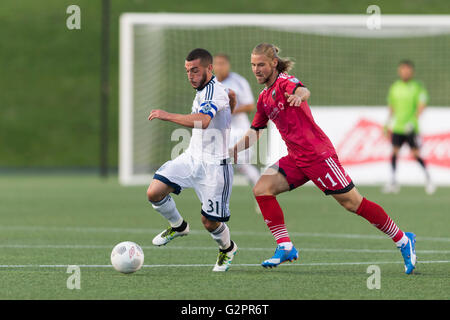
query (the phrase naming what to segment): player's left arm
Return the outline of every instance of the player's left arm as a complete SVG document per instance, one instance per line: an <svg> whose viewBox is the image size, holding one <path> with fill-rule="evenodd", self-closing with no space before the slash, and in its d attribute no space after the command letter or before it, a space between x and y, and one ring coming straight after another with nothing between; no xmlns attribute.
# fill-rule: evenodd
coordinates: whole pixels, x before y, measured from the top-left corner
<svg viewBox="0 0 450 320"><path fill-rule="evenodd" d="M212 118L209 114L200 113L188 114L182 114L170 113L159 109L151 110L148 120L159 119L165 121L169 121L186 127L193 128L199 128L206 129L209 125Z"/></svg>
<svg viewBox="0 0 450 320"><path fill-rule="evenodd" d="M425 105L427 104L422 102L418 104L417 111L417 118L419 118L425 109L427 105Z"/></svg>
<svg viewBox="0 0 450 320"><path fill-rule="evenodd" d="M289 83L286 87L286 90L284 94L290 106L300 106L302 102L306 101L308 100L310 96L310 92L301 82L296 79L294 79L298 82L292 90L293 83ZM292 94L290 92L291 90Z"/></svg>
<svg viewBox="0 0 450 320"><path fill-rule="evenodd" d="M419 99L416 114L417 117L418 119L423 112L427 105L428 99L429 98L427 90L423 87L422 88L419 94L418 101Z"/></svg>

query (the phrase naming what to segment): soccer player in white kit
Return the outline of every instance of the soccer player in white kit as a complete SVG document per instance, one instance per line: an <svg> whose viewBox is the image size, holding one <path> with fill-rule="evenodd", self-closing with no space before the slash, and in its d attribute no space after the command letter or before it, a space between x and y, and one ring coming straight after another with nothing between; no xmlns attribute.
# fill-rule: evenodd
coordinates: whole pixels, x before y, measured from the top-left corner
<svg viewBox="0 0 450 320"><path fill-rule="evenodd" d="M255 108L253 93L247 80L237 73L231 71L231 66L229 56L223 53L219 53L214 55L213 67L214 73L219 81L228 88L232 89L236 94L237 102L232 114L230 140L230 148L234 146L245 134L250 126L250 122L247 115L252 112ZM251 164L251 160L253 155L253 148L249 148L248 150L242 151L238 158L238 162L235 167L242 174L248 179L252 186L254 186L260 177L260 172L257 167Z"/></svg>
<svg viewBox="0 0 450 320"><path fill-rule="evenodd" d="M149 120L157 119L174 122L183 126L192 128L192 135L189 146L186 151L174 159L166 162L157 170L147 191L148 199L155 210L168 220L170 227L158 234L153 240L153 244L159 246L166 244L175 238L189 234L189 225L183 218L178 211L170 193L179 194L183 188L193 188L201 203L202 223L219 246L219 253L213 271L228 271L238 247L230 238L230 230L225 222L229 220L230 215L229 204L233 179L233 169L228 155L229 133L231 118L231 108L235 103L235 95L217 80L212 71L213 56L205 49L197 48L189 53L185 61L185 67L188 79L192 86L196 91L191 114L175 114L160 110L152 110L149 116Z"/></svg>

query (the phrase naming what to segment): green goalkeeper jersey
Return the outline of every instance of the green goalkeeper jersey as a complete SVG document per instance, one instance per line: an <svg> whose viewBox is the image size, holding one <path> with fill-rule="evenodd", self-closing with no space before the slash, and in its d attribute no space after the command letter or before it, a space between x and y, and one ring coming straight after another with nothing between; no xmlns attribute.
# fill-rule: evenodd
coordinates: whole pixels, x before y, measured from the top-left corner
<svg viewBox="0 0 450 320"><path fill-rule="evenodd" d="M418 133L418 120L417 111L419 103L424 103L425 105L428 101L428 94L424 86L419 82L413 79L406 82L399 80L395 81L390 87L387 100L388 104L392 107L393 113L393 122L391 125L392 132L399 134L409 134L413 132Z"/></svg>

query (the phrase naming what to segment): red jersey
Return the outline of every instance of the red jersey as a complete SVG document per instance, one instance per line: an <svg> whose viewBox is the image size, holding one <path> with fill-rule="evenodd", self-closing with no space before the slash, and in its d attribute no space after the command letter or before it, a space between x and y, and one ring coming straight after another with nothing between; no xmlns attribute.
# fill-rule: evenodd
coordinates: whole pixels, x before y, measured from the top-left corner
<svg viewBox="0 0 450 320"><path fill-rule="evenodd" d="M285 73L280 73L276 81L269 87L265 87L259 95L256 114L252 122L252 128L258 130L266 127L269 119L273 121L286 145L289 154L296 162L298 166L307 167L318 161L328 158L336 153L335 149L328 137L314 121L311 111L307 102L303 101L300 106L290 106L285 96L285 92L292 94L298 87L303 85L298 79Z"/></svg>

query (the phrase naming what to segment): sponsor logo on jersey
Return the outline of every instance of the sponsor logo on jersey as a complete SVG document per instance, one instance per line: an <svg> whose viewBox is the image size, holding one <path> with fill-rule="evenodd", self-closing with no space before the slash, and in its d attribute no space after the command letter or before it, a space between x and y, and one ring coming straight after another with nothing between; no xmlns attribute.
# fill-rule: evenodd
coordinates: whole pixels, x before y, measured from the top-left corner
<svg viewBox="0 0 450 320"><path fill-rule="evenodd" d="M288 79L289 81L295 83L299 83L300 81L296 78L295 77L293 78Z"/></svg>

